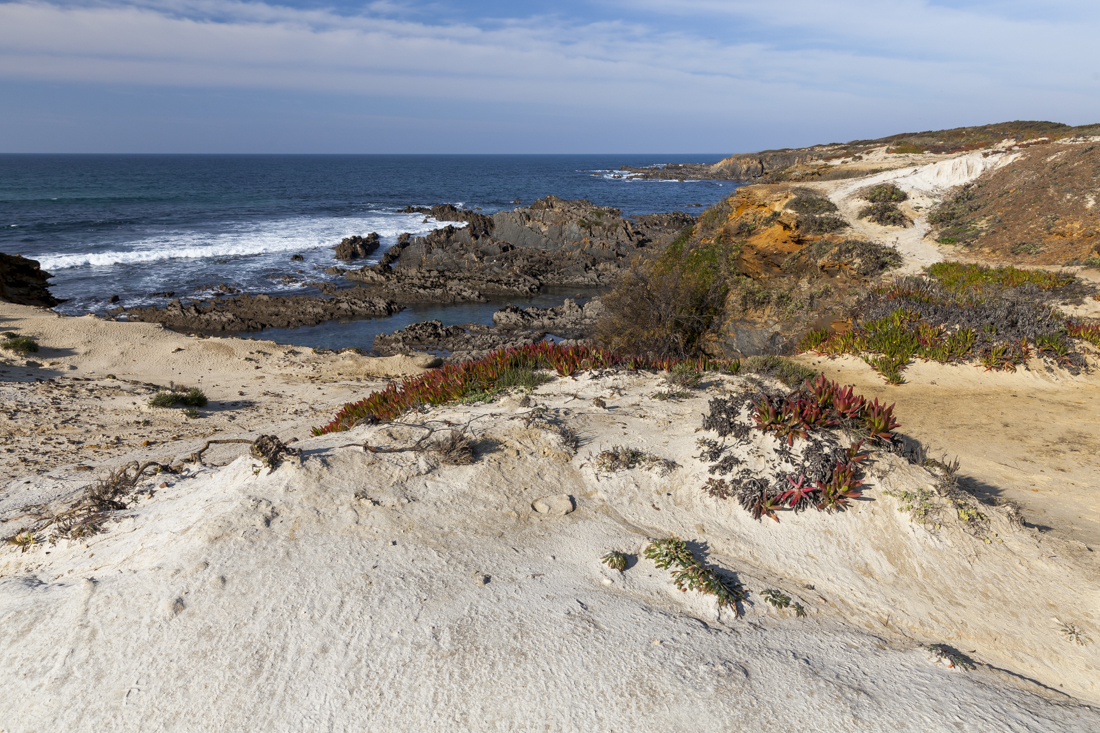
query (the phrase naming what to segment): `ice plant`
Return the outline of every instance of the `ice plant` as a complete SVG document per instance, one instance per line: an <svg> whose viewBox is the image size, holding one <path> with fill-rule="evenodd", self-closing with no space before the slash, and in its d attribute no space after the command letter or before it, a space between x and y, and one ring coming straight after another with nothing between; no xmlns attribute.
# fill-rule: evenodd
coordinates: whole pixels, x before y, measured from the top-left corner
<svg viewBox="0 0 1100 733"><path fill-rule="evenodd" d="M420 405L439 405L477 394L493 395L497 388L498 381L517 370L551 370L562 376L570 376L583 371L616 367L638 370L660 369L666 371L676 369L678 364L685 363L697 371L721 371L736 373L740 367L740 360L715 360L702 358L683 361L637 357L621 357L606 349L587 346L563 346L544 341L539 343L497 350L483 358L458 364L449 364L400 383L394 383L362 400L345 405L329 424L312 429L314 435L345 431L363 422L380 422L389 421Z"/></svg>
<svg viewBox="0 0 1100 733"><path fill-rule="evenodd" d="M893 438L892 430L899 426L892 413L896 403L889 406L882 404L875 398L874 402L866 405L864 420L870 439L875 441L888 442Z"/></svg>
<svg viewBox="0 0 1100 733"><path fill-rule="evenodd" d="M789 476L787 479L791 487L778 496L779 504L786 503L789 508L793 509L801 503L809 501L810 495L819 489L815 486L806 484L806 477L800 474L797 481Z"/></svg>

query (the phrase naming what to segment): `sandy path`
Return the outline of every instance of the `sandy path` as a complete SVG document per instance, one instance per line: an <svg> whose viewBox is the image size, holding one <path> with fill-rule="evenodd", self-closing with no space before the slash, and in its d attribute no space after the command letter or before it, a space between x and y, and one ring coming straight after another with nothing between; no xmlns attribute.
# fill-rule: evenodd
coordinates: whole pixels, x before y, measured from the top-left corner
<svg viewBox="0 0 1100 733"><path fill-rule="evenodd" d="M857 357L827 359L805 355L797 358L843 384L854 384L864 395L895 403L902 433L920 440L932 458L958 457L968 488L983 496L1013 500L1022 507L1025 521L1045 531L1100 550L1100 432L1100 371L1094 358L1092 373L1075 376L1035 360L1015 373L986 373L980 365L946 366L917 360L902 373L907 383L892 387Z"/></svg>

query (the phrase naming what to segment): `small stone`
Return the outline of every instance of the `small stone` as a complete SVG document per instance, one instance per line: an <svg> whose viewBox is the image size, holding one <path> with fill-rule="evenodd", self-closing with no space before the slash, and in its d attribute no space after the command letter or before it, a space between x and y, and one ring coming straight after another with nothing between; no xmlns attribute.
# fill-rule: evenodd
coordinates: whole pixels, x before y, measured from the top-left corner
<svg viewBox="0 0 1100 733"><path fill-rule="evenodd" d="M567 494L559 494L541 498L535 501L532 505L535 511L541 514L557 515L559 516L566 515L574 511L575 505L573 498Z"/></svg>

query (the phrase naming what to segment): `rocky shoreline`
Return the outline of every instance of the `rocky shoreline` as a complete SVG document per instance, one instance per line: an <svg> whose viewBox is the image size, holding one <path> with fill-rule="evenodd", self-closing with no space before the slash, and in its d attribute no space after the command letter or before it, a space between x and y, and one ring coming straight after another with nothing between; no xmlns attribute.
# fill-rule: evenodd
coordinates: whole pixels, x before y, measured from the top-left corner
<svg viewBox="0 0 1100 733"><path fill-rule="evenodd" d="M521 346L542 341L549 335L567 344L586 342L604 309L600 298L594 298L581 306L573 299L566 299L562 306L551 308L532 308L522 309L511 304L493 314L493 326L471 323L446 327L438 320L415 323L394 333L376 336L372 352L383 357L421 351L441 353L445 362L453 363L480 358L496 349Z"/></svg>
<svg viewBox="0 0 1100 733"><path fill-rule="evenodd" d="M160 323L178 331L206 333L245 332L316 325L332 320L391 316L411 304L483 303L495 298L527 298L554 287L609 288L636 258L653 258L695 221L694 216L681 212L625 217L619 209L598 206L586 200L568 201L550 195L524 207L488 215L446 204L432 207L407 207L399 213L422 213L439 221L454 222L422 236L401 235L376 264L356 268L330 267L326 272L343 277L351 287L326 287L319 296L236 295L186 303L178 298L165 307L136 307L109 311L120 320ZM376 341L375 352L385 354L417 350L449 352L451 359L480 355L493 348L541 340L548 333L570 340L589 337L600 307L597 300L582 307L568 300L559 308L522 310L511 306L494 315L494 326L479 324L444 327L438 322L419 323ZM350 263L371 255L380 244L377 233L346 238L336 246L336 258Z"/></svg>

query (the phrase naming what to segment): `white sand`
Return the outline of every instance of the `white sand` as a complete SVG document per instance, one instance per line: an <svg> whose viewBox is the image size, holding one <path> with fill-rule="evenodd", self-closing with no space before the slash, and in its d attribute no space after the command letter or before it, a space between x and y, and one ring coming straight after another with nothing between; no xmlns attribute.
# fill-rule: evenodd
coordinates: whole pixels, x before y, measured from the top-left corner
<svg viewBox="0 0 1100 733"><path fill-rule="evenodd" d="M581 434L582 448L573 457L553 431L524 427L517 398L485 406L443 408L407 419L477 421L479 462L450 468L421 453L371 454L345 443L402 444L417 433L383 425L300 442L306 458L270 472L244 457L221 469L196 468L87 541L0 551L0 688L18 704L0 707L1 730L698 730L747 730L765 726L827 730L1097 730L1100 712L1066 695L1100 703L1097 646L1076 646L1058 634L1054 615L1099 639L1096 565L992 512L996 541L988 545L947 518L936 532L913 524L881 490L926 487L932 476L889 455L874 463L870 500L841 515L783 513L781 523L755 522L734 503L708 498L699 488L708 476L694 446L707 397L742 385L736 377L717 380L701 396L678 403L655 402L656 377L621 375L558 380L539 389L535 401ZM720 612L709 596L677 593L667 574L639 556L648 539L671 533L705 545L707 562L736 572L751 594L743 620ZM594 473L593 456L617 443L639 448L682 464L668 478L643 467L607 476ZM919 643L952 644L979 663L973 672L936 665ZM758 593L779 587L807 607L808 619L770 608ZM577 509L564 516L533 511L538 498L570 494ZM620 575L597 562L611 548L639 557Z"/></svg>

